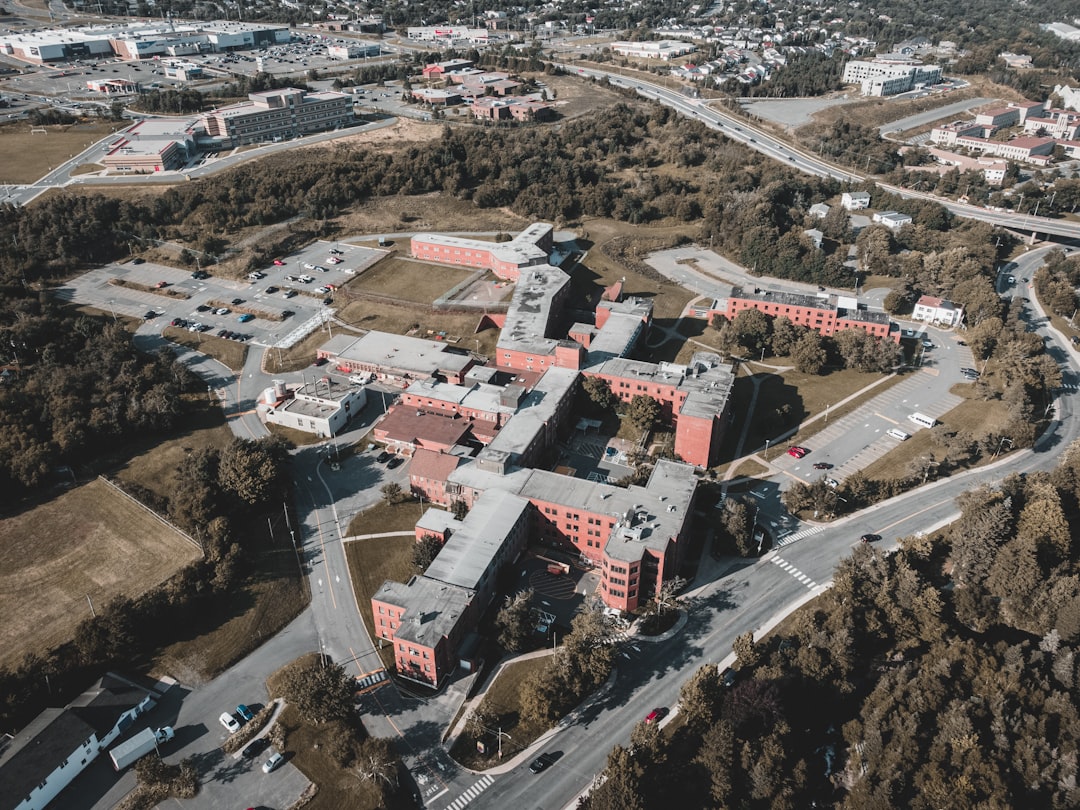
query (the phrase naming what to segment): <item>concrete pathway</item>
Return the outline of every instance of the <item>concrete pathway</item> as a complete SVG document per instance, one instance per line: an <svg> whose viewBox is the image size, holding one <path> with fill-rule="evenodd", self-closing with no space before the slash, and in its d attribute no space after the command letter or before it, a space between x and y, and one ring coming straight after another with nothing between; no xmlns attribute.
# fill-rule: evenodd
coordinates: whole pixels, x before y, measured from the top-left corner
<svg viewBox="0 0 1080 810"><path fill-rule="evenodd" d="M368 534L342 537L342 542L348 542L361 540L394 537L407 537L416 535L414 531L396 531L390 532Z"/></svg>

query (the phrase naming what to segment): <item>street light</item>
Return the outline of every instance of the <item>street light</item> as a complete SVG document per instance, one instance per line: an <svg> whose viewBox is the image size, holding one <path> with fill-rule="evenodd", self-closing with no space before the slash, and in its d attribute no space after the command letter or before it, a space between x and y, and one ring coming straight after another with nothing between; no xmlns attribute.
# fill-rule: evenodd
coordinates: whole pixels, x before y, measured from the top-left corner
<svg viewBox="0 0 1080 810"><path fill-rule="evenodd" d="M767 437L765 440L765 449L764 453L766 462L768 461L768 453L769 449L770 441Z"/></svg>

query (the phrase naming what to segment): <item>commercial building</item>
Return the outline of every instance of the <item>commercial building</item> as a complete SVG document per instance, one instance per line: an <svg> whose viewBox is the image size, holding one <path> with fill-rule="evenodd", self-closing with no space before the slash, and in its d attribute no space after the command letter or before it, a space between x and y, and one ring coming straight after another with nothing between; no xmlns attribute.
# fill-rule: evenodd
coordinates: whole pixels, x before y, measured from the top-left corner
<svg viewBox="0 0 1080 810"><path fill-rule="evenodd" d="M324 437L332 437L341 432L353 416L362 410L367 400L367 393L364 387L351 384L343 384L329 377L324 377L316 381L290 388L280 381L275 381L274 386L265 390L259 400L257 410L264 421Z"/></svg>
<svg viewBox="0 0 1080 810"><path fill-rule="evenodd" d="M930 139L932 143L948 146L954 145L959 137L984 137L986 133L984 126L973 121L955 121L950 123L936 126L931 130Z"/></svg>
<svg viewBox="0 0 1080 810"><path fill-rule="evenodd" d="M490 31L486 28L469 28L465 26L444 25L437 26L407 27L407 36L410 41L433 42L447 44L458 41L476 44L487 44L490 38Z"/></svg>
<svg viewBox="0 0 1080 810"><path fill-rule="evenodd" d="M474 100L471 105L472 114L476 119L493 120L541 121L554 119L554 105L537 97L529 96L512 96L503 98L487 97L481 97Z"/></svg>
<svg viewBox="0 0 1080 810"><path fill-rule="evenodd" d="M1052 138L1034 137L1019 137L1006 141L993 141L985 138L969 137L960 137L956 139L955 145L985 154L998 156L1009 159L1025 162L1038 163L1042 164L1048 161L1056 144Z"/></svg>
<svg viewBox="0 0 1080 810"><path fill-rule="evenodd" d="M501 279L516 281L524 267L546 266L553 246L553 230L551 225L544 223L535 223L508 242L493 242L441 234L424 233L413 236L411 240L411 252L413 257L442 264L461 265L490 270Z"/></svg>
<svg viewBox="0 0 1080 810"><path fill-rule="evenodd" d="M208 137L217 140L221 146L230 147L252 143L282 140L352 125L354 121L352 97L346 94L330 91L309 93L292 87L249 94L250 101L215 109L200 116L200 122Z"/></svg>
<svg viewBox="0 0 1080 810"><path fill-rule="evenodd" d="M610 47L612 51L626 57L656 59L666 61L696 52L696 47L693 43L668 40L652 42L613 42Z"/></svg>
<svg viewBox="0 0 1080 810"><path fill-rule="evenodd" d="M219 21L196 21L185 23L159 21L102 25L15 33L0 37L0 53L25 61L35 63L99 59L113 57L130 60L249 49L290 42L290 33L288 25Z"/></svg>
<svg viewBox="0 0 1080 810"><path fill-rule="evenodd" d="M722 313L732 321L742 310L755 309L773 317L786 317L795 324L813 329L824 335L829 336L845 329L860 329L875 337L891 339L898 342L900 338L900 329L888 319L887 313L868 310L854 298L823 294L819 296L758 289L750 290L735 286Z"/></svg>
<svg viewBox="0 0 1080 810"><path fill-rule="evenodd" d="M851 60L844 67L843 82L847 84L860 84L862 94L868 96L887 96L910 91L926 85L940 82L942 73L939 65L923 65L920 61L899 55L880 56L873 61Z"/></svg>
<svg viewBox="0 0 1080 810"><path fill-rule="evenodd" d="M153 688L141 686L114 673L109 673L64 708L48 708L13 737L0 752L0 810L42 810L105 750L132 726L139 717L153 708L169 684L163 683Z"/></svg>
<svg viewBox="0 0 1080 810"><path fill-rule="evenodd" d="M350 42L346 44L338 44L327 46L327 58L344 61L378 56L383 52L380 44L376 43Z"/></svg>

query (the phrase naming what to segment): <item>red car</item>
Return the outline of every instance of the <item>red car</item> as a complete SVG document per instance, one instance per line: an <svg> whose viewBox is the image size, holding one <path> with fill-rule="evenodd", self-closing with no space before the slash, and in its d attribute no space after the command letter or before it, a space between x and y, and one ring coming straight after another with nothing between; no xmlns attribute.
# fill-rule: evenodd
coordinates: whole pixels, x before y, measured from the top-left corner
<svg viewBox="0 0 1080 810"><path fill-rule="evenodd" d="M669 710L663 707L659 707L652 710L645 719L646 724L650 724L658 722L668 715Z"/></svg>
<svg viewBox="0 0 1080 810"><path fill-rule="evenodd" d="M796 458L801 459L809 452L806 448L798 446L793 446L788 449L788 454Z"/></svg>
<svg viewBox="0 0 1080 810"><path fill-rule="evenodd" d="M275 259L274 261L273 259L273 264L277 266L284 266L285 262L279 259Z"/></svg>

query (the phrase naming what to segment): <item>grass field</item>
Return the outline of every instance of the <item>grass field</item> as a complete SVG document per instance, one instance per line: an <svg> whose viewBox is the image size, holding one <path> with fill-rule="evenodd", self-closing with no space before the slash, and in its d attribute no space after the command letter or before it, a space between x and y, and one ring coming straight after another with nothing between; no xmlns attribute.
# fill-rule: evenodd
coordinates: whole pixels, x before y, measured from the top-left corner
<svg viewBox="0 0 1080 810"><path fill-rule="evenodd" d="M429 304L457 284L471 276L475 271L451 267L442 267L394 256L387 258L348 284L349 293L356 294L372 293L389 296L422 304Z"/></svg>
<svg viewBox="0 0 1080 810"><path fill-rule="evenodd" d="M345 543L346 556L359 610L371 639L378 638L370 606L372 597L387 579L405 583L414 572L410 561L415 540L411 537L392 537L357 541ZM394 668L393 645L388 645L379 651L383 666L392 672ZM373 668L364 664L363 668L367 670Z"/></svg>
<svg viewBox="0 0 1080 810"><path fill-rule="evenodd" d="M549 657L543 656L509 664L504 667L488 689L481 704L484 710L499 717L501 730L511 735L509 740L503 739L503 751L504 761L526 748L551 726L545 723L526 722L520 718L520 694L522 684L535 672L543 670L549 662ZM466 735L461 735L451 750L451 754L454 759L469 768L481 770L499 765L497 740L487 739L488 754L482 755L478 753L472 739Z"/></svg>
<svg viewBox="0 0 1080 810"><path fill-rule="evenodd" d="M126 122L93 121L92 123L50 126L46 127L48 134L30 134L31 126L28 120L0 126L0 184L26 184L35 182L50 171L110 133L130 124Z"/></svg>
<svg viewBox="0 0 1080 810"><path fill-rule="evenodd" d="M88 596L98 610L117 595L137 596L165 580L180 567L201 557L200 552L179 534L100 480L91 481L14 517L0 521L0 617L0 665L16 664L28 651L42 652L72 638L77 623L91 615Z"/></svg>
<svg viewBox="0 0 1080 810"><path fill-rule="evenodd" d="M357 300L349 303L339 313L339 318L353 327L399 334L404 334L416 325L419 335L425 335L427 330L444 331L448 334L462 336L462 341L457 347L464 350L475 350L490 355L494 352L499 333L494 327L485 328L483 332L475 332L483 316L474 312L465 313L437 312L426 306L399 306L373 301Z"/></svg>

